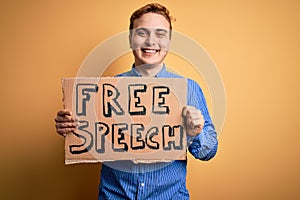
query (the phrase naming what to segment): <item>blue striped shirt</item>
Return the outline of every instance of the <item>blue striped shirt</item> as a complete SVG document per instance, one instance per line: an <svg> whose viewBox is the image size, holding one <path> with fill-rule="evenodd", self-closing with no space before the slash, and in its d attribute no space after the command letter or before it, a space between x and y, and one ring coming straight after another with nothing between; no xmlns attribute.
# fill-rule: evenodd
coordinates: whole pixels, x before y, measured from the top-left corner
<svg viewBox="0 0 300 200"><path fill-rule="evenodd" d="M99 200L105 199L120 200L130 199L147 200L168 200L166 199L182 200L189 199L189 194L186 185L186 170L187 160L176 160L171 162L163 162L149 164L143 163L136 164L131 161L119 161L105 162L102 164L101 177L101 182L99 188ZM189 142L188 150L195 158L206 161L214 157L218 146L217 135L210 117L202 90L195 81L188 79L188 87L187 104L201 110L203 116L205 120L204 128L198 136L194 137L186 137ZM163 78L182 78L181 76L167 71L164 65L162 69L155 77ZM118 77L142 77L133 66L131 70L122 74L118 75Z"/></svg>

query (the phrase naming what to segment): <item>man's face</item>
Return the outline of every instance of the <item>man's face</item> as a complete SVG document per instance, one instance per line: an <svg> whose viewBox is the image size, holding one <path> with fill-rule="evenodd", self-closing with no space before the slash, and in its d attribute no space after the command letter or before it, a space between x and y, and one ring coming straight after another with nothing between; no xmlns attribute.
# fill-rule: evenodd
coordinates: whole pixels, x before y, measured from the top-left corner
<svg viewBox="0 0 300 200"><path fill-rule="evenodd" d="M137 66L146 64L147 65L155 65L162 64L167 54L169 48L170 40L170 32L169 27L170 27L169 23L164 16L158 14L152 13L146 13L139 18L134 21L133 29L130 38L130 47L132 48L135 59L135 65Z"/></svg>

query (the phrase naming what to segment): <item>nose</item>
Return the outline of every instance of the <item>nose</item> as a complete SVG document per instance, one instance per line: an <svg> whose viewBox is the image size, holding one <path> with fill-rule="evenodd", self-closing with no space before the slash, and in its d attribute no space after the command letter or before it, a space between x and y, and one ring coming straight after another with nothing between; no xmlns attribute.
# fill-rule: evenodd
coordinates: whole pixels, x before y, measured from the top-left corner
<svg viewBox="0 0 300 200"><path fill-rule="evenodd" d="M147 45L152 46L156 44L157 43L155 34L151 33L149 33L147 39L146 38L146 43Z"/></svg>

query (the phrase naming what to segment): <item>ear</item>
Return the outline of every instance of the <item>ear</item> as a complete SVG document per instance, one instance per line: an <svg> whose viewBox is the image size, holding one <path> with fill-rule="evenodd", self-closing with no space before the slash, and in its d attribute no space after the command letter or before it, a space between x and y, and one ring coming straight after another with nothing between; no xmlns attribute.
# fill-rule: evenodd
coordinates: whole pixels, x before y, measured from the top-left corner
<svg viewBox="0 0 300 200"><path fill-rule="evenodd" d="M132 48L132 34L130 29L129 38L129 43L131 50Z"/></svg>

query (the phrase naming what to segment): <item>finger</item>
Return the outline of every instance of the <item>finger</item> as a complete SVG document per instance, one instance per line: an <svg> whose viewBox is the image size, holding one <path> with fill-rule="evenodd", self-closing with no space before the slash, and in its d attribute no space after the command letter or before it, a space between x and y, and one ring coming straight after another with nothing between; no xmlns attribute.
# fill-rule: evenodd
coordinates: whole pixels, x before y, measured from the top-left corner
<svg viewBox="0 0 300 200"><path fill-rule="evenodd" d="M192 113L194 114L189 114L186 116L186 120L189 121L197 119L202 119L203 117L203 115L199 113Z"/></svg>
<svg viewBox="0 0 300 200"><path fill-rule="evenodd" d="M197 110L199 110L192 106L184 106L182 111L182 115L185 116L189 114L187 113L192 113L196 111Z"/></svg>
<svg viewBox="0 0 300 200"><path fill-rule="evenodd" d="M198 128L200 129L195 129L188 131L188 134L191 136L196 136L200 134L202 130L203 129Z"/></svg>
<svg viewBox="0 0 300 200"><path fill-rule="evenodd" d="M76 128L77 127L77 123L71 123L65 122L63 123L56 123L56 127L57 129L64 128Z"/></svg>
<svg viewBox="0 0 300 200"><path fill-rule="evenodd" d="M195 120L190 120L188 123L188 127L189 129L193 129L202 128L203 126L203 120L201 119L193 119Z"/></svg>
<svg viewBox="0 0 300 200"><path fill-rule="evenodd" d="M57 116L63 116L67 115L72 116L73 115L71 111L69 110L64 110L66 109L62 110L61 110L57 112Z"/></svg>
<svg viewBox="0 0 300 200"><path fill-rule="evenodd" d="M201 111L192 106L187 106L183 108L183 110L182 115L185 116L198 115L202 115Z"/></svg>
<svg viewBox="0 0 300 200"><path fill-rule="evenodd" d="M76 130L75 128L59 128L61 129L57 129L57 133L63 136L66 136L66 134L70 133Z"/></svg>
<svg viewBox="0 0 300 200"><path fill-rule="evenodd" d="M199 119L203 118L203 115L202 115L200 110L198 110L192 113L191 112L187 112L186 119L186 120L190 120Z"/></svg>
<svg viewBox="0 0 300 200"><path fill-rule="evenodd" d="M197 109L192 109L187 111L187 116L198 116L202 115L201 111Z"/></svg>
<svg viewBox="0 0 300 200"><path fill-rule="evenodd" d="M187 132L188 135L192 136L196 136L201 133L201 132L203 129L204 125L201 121L200 119L200 123L201 124L196 124L199 123L199 120L197 123L195 119L191 124L191 125L192 126L188 127ZM194 125L195 124L197 125Z"/></svg>
<svg viewBox="0 0 300 200"><path fill-rule="evenodd" d="M55 122L77 122L78 120L74 118L75 117L68 115L64 115L66 116L58 116L55 118Z"/></svg>
<svg viewBox="0 0 300 200"><path fill-rule="evenodd" d="M187 106L184 106L182 110L182 116L186 116L187 112L187 108L188 110Z"/></svg>
<svg viewBox="0 0 300 200"><path fill-rule="evenodd" d="M189 126L190 123L193 123L195 126L199 124L203 124L204 120L204 119L203 115L198 113L193 113L195 114L189 115L186 117L186 122Z"/></svg>

